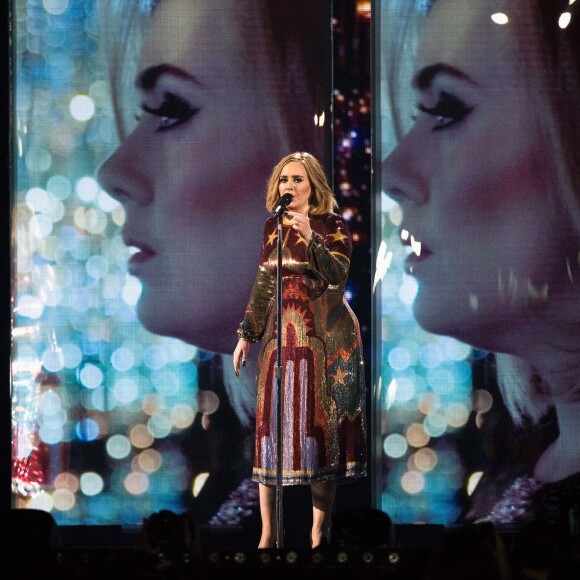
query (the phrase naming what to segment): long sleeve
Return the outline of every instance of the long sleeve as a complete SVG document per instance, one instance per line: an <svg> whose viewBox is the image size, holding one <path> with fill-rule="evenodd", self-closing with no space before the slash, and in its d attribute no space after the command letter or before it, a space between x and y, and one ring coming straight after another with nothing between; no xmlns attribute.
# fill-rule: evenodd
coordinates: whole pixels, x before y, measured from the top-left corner
<svg viewBox="0 0 580 580"><path fill-rule="evenodd" d="M331 214L326 221L328 230L324 237L314 231L307 248L307 256L310 268L320 279L330 285L341 285L345 283L348 277L352 244L349 230L347 224L337 214Z"/></svg>
<svg viewBox="0 0 580 580"><path fill-rule="evenodd" d="M265 330L270 310L275 299L276 289L276 279L272 272L265 267L267 260L267 244L268 240L267 235L268 221L264 228L262 238L259 267L253 284L243 321L239 325L237 332L238 337L246 340L250 342L258 342L262 337Z"/></svg>
<svg viewBox="0 0 580 580"><path fill-rule="evenodd" d="M265 329L269 313L275 298L275 278L266 269L263 265L260 265L253 285L248 304L246 308L244 319L240 324L237 333L239 338L242 338L250 342L256 342L261 339Z"/></svg>

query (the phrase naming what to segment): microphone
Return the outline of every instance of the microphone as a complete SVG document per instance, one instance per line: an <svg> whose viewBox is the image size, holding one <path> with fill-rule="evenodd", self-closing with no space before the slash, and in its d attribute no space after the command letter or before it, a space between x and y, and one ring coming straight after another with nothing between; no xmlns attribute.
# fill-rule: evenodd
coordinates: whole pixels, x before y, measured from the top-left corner
<svg viewBox="0 0 580 580"><path fill-rule="evenodd" d="M273 217L280 217L284 212L287 206L289 205L293 198L290 193L285 193L280 199L278 203L273 212Z"/></svg>

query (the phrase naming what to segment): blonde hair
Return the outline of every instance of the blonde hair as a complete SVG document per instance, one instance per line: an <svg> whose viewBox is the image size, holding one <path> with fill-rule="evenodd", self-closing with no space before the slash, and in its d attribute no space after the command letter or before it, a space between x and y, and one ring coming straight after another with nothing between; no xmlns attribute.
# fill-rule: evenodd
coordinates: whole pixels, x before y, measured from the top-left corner
<svg viewBox="0 0 580 580"><path fill-rule="evenodd" d="M275 166L268 180L266 198L266 208L269 212L273 211L280 197L279 190L280 176L283 169L289 162L299 162L305 167L308 179L312 189L309 201L309 213L313 215L319 215L333 211L338 205L321 164L314 156L306 152L296 152L285 156Z"/></svg>
<svg viewBox="0 0 580 580"><path fill-rule="evenodd" d="M142 2L120 2L116 0L99 0L98 6L100 19L99 46L101 56L108 75L111 104L115 123L120 140L124 140L130 132L129 120L135 112L135 103L137 99L134 83L137 71L137 65L145 32L150 19L151 10L146 8Z"/></svg>

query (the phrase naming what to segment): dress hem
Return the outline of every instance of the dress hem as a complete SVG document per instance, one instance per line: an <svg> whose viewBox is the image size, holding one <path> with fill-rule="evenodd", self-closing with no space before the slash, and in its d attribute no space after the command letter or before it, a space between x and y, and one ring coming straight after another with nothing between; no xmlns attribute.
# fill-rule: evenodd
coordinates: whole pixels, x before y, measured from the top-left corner
<svg viewBox="0 0 580 580"><path fill-rule="evenodd" d="M362 478L367 476L367 472L366 468L362 467L359 469L353 469L346 472L338 473L329 473L315 476L311 476L303 474L293 476L283 475L282 480L282 486L303 485L309 485L313 483L320 483L328 481L335 481L337 484L348 483L356 479ZM277 485L277 477L274 475L265 475L261 473L252 472L252 481L265 485L272 486Z"/></svg>

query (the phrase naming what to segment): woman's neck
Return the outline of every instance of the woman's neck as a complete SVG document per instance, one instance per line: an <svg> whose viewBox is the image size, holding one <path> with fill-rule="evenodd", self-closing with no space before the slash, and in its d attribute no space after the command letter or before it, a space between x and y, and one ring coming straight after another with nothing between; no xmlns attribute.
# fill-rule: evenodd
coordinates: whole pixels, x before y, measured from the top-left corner
<svg viewBox="0 0 580 580"><path fill-rule="evenodd" d="M577 290L561 294L560 299L550 304L538 321L534 334L528 343L525 357L542 378L551 404L555 409L559 433L555 441L543 452L535 466L534 475L540 482L557 482L580 471L580 320L578 308L580 297Z"/></svg>
<svg viewBox="0 0 580 580"><path fill-rule="evenodd" d="M555 401L555 408L558 422L559 434L555 441L542 453L534 469L534 476L538 481L547 483L560 481L580 471L580 400L577 396L575 401L572 397L563 397Z"/></svg>

